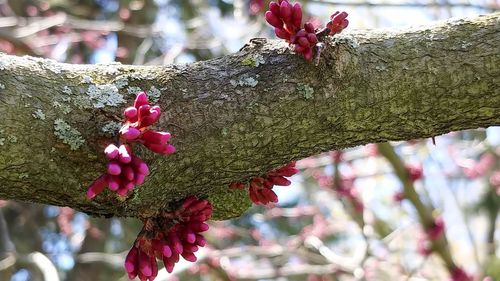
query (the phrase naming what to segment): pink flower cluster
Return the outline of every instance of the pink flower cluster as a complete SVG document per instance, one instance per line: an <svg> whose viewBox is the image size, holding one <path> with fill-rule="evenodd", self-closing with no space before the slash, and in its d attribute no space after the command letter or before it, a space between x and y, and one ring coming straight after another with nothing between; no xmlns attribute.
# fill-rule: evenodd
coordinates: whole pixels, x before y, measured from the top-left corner
<svg viewBox="0 0 500 281"><path fill-rule="evenodd" d="M409 178L411 182L414 182L422 178L423 178L423 169L421 165L411 164L407 164L405 167L408 173Z"/></svg>
<svg viewBox="0 0 500 281"><path fill-rule="evenodd" d="M314 54L313 49L318 42L317 34L312 23L305 23L302 28L302 6L297 2L292 5L286 0L278 0L278 2L270 1L269 9L265 14L266 21L272 26L273 25L276 36L287 41L288 42L295 45L294 49L296 53L301 53L306 60L312 60ZM340 12L336 11L331 17L330 21L327 25L327 33L324 35L333 35L342 31L348 25L347 14L346 12Z"/></svg>
<svg viewBox="0 0 500 281"><path fill-rule="evenodd" d="M112 191L117 192L119 196L125 196L138 185L142 184L149 173L149 169L147 164L133 153L130 143L139 142L154 152L162 154L171 154L175 152L175 148L167 142L170 140L170 133L150 130L149 127L158 121L161 113L160 107L149 105L147 96L143 91L137 94L134 106L129 107L124 110L125 122L119 132L120 140L120 145L110 144L105 148L104 153L109 160L107 167L106 172L95 180L88 189L86 195L88 199L92 199L100 193L107 187Z"/></svg>
<svg viewBox="0 0 500 281"><path fill-rule="evenodd" d="M266 176L260 177L255 177L250 180L249 187L249 196L252 202L256 204L260 204L265 205L272 202L277 204L278 198L272 189L274 185L284 186L288 186L292 183L284 177L290 177L297 173L299 169L295 168L296 162L294 161L289 164L285 166L275 170L269 172ZM246 184L239 182L233 183L228 186L233 189L244 189L246 186Z"/></svg>
<svg viewBox="0 0 500 281"><path fill-rule="evenodd" d="M206 245L206 240L200 233L208 230L209 226L205 222L211 217L213 208L211 204L205 199L197 199L194 195L185 199L180 209L174 212L164 212L158 217L146 219L142 230L138 236L134 245L127 255L125 262L125 268L130 279L132 279L138 276L140 280L146 280L153 281L157 275L158 271L157 258L163 261L166 269L169 273L173 271L175 264L179 261L181 256L186 260L194 263L197 259L195 255L199 248Z"/></svg>

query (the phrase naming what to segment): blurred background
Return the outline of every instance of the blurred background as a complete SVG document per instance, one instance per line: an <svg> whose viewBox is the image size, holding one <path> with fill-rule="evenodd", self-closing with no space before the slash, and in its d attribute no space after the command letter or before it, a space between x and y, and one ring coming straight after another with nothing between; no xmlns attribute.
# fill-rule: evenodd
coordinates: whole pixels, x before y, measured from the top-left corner
<svg viewBox="0 0 500 281"><path fill-rule="evenodd" d="M210 243L198 253L198 263L179 263L171 275L162 270L156 280L413 280L449 280L452 270L442 258L448 252L456 265L478 280L500 280L499 239L500 179L500 128L458 132L430 139L360 147L318 155L298 162L301 173L293 177L291 187L275 187L281 202L272 208L252 206L241 218L213 223L206 235ZM0 51L10 54L39 56L70 63L108 63L116 61L127 64L154 65L194 62L236 52L253 37L274 38L273 30L265 23L263 15L269 2L261 0L185 0L0 0ZM137 219L96 219L70 209L0 200L0 280L27 281L77 281L128 280L123 267L124 259L142 225ZM349 12L350 29L423 25L437 20L490 13L500 10L500 0L310 0L303 0L305 19L320 27L336 9ZM444 248L435 249L431 243L437 239L448 239ZM432 215L432 224L422 218L421 212ZM410 177L395 173L399 168L409 172Z"/></svg>

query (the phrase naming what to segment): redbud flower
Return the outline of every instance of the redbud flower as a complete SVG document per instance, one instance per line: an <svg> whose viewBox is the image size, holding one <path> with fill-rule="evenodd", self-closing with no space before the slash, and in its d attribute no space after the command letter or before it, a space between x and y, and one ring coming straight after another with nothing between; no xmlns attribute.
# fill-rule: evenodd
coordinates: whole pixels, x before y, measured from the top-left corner
<svg viewBox="0 0 500 281"><path fill-rule="evenodd" d="M210 228L205 222L211 217L213 208L211 204L205 199L197 199L194 195L185 199L181 207L176 212L164 212L158 217L147 219L144 223L143 229L139 234L133 247L130 251L125 261L125 268L131 280L137 276L142 280L147 280L152 281L156 277L157 271L157 265L156 258L161 259L168 273L173 271L175 264L179 261L181 257L188 261L195 262L197 259L195 254L200 248L206 246L206 241L201 233L206 231Z"/></svg>
<svg viewBox="0 0 500 281"><path fill-rule="evenodd" d="M278 197L272 189L274 185L285 186L289 186L292 182L284 177L290 177L299 172L295 167L296 162L295 161L285 166L280 168L269 172L266 176L262 177L255 177L250 180L249 185L249 196L252 202L256 204L260 204L265 205L272 202L277 204L278 200ZM244 189L246 185L240 182L230 183L229 188L234 189Z"/></svg>
<svg viewBox="0 0 500 281"><path fill-rule="evenodd" d="M336 11L335 13L331 15L330 20L327 24L327 27L330 31L330 35L333 35L339 33L348 26L349 21L346 19L348 15L346 12L342 12Z"/></svg>

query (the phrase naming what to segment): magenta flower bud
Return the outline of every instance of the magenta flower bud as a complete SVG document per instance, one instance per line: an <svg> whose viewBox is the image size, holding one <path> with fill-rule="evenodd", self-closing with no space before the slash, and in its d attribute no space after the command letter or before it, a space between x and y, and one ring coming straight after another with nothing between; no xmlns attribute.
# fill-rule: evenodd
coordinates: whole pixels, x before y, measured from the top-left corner
<svg viewBox="0 0 500 281"><path fill-rule="evenodd" d="M184 232L184 237L187 242L192 244L193 243L196 241L196 237L194 232L190 229L185 229Z"/></svg>
<svg viewBox="0 0 500 281"><path fill-rule="evenodd" d="M188 224L188 226L189 228L196 232L203 232L208 230L209 228L208 224L201 222L192 222ZM193 243L195 242L190 242Z"/></svg>
<svg viewBox="0 0 500 281"><path fill-rule="evenodd" d="M151 106L149 104L145 104L145 105L140 106L138 110L138 118L141 123L142 121L142 119L147 116L149 115L149 110L150 112Z"/></svg>
<svg viewBox="0 0 500 281"><path fill-rule="evenodd" d="M135 246L131 248L126 257L125 262L125 266L126 272L133 275L132 279L133 277L134 279L136 275L137 277L137 269L136 265L138 260L138 250Z"/></svg>
<svg viewBox="0 0 500 281"><path fill-rule="evenodd" d="M125 118L128 120L131 120L136 119L137 115L137 108L136 108L132 106L125 109L123 113Z"/></svg>
<svg viewBox="0 0 500 281"><path fill-rule="evenodd" d="M313 33L315 32L313 24L309 22L308 22L304 24L304 30L308 33Z"/></svg>
<svg viewBox="0 0 500 281"><path fill-rule="evenodd" d="M135 177L135 175L134 171L131 166L127 165L128 166L123 167L122 172L123 176L129 181L133 181Z"/></svg>
<svg viewBox="0 0 500 281"><path fill-rule="evenodd" d="M309 33L307 36L307 40L309 41L310 45L314 46L318 41L317 38L316 34L312 33Z"/></svg>
<svg viewBox="0 0 500 281"><path fill-rule="evenodd" d="M302 8L300 3L298 2L297 2L293 5L292 12L292 21L293 25L297 28L301 26L302 18Z"/></svg>
<svg viewBox="0 0 500 281"><path fill-rule="evenodd" d="M134 107L138 109L143 105L148 104L148 100L147 95L143 92L139 92L136 97L136 98L134 102Z"/></svg>
<svg viewBox="0 0 500 281"><path fill-rule="evenodd" d="M280 16L280 5L278 3L274 2L270 2L269 5L269 11L271 11L275 16L279 18Z"/></svg>
<svg viewBox="0 0 500 281"><path fill-rule="evenodd" d="M290 22L292 14L292 9L291 4L286 1L282 1L280 5L280 15L282 19L286 22Z"/></svg>
<svg viewBox="0 0 500 281"><path fill-rule="evenodd" d="M143 160L136 156L134 156L132 161L132 165L133 165L135 171L146 176L149 175L149 170L148 166Z"/></svg>
<svg viewBox="0 0 500 281"><path fill-rule="evenodd" d="M279 28L283 28L283 24L282 20L275 15L275 14L270 11L267 11L265 14L265 18L268 23L274 27Z"/></svg>
<svg viewBox="0 0 500 281"><path fill-rule="evenodd" d="M112 161L107 164L107 173L111 175L120 175L121 171L121 167L119 163L115 161Z"/></svg>
<svg viewBox="0 0 500 281"><path fill-rule="evenodd" d="M268 201L276 203L278 202L278 198L276 194L272 190L267 188L262 188L261 191L262 195L265 196L265 197Z"/></svg>
<svg viewBox="0 0 500 281"><path fill-rule="evenodd" d="M195 244L201 247L204 247L206 244L206 239L201 235L197 234L196 237L196 239Z"/></svg>
<svg viewBox="0 0 500 281"><path fill-rule="evenodd" d="M107 175L104 174L97 178L90 186L87 191L86 196L88 199L92 199L97 195L103 191L108 183L107 180Z"/></svg>
<svg viewBox="0 0 500 281"><path fill-rule="evenodd" d="M125 191L127 192L133 190L135 186L134 182L130 181L131 182L127 182L123 185L123 189L127 190Z"/></svg>
<svg viewBox="0 0 500 281"><path fill-rule="evenodd" d="M188 252L193 253L197 252L199 248L197 248L199 247L193 244L185 243L183 245L184 252Z"/></svg>
<svg viewBox="0 0 500 281"><path fill-rule="evenodd" d="M163 245L162 248L162 254L163 256L168 258L172 256L172 252L171 248L167 245Z"/></svg>
<svg viewBox="0 0 500 281"><path fill-rule="evenodd" d="M150 257L144 252L140 251L139 252L139 269L142 274L146 276L151 276L153 272L152 270Z"/></svg>
<svg viewBox="0 0 500 281"><path fill-rule="evenodd" d="M196 262L197 260L196 256L193 253L185 252L181 254L184 259L191 262Z"/></svg>
<svg viewBox="0 0 500 281"><path fill-rule="evenodd" d="M311 46L310 45L308 39L305 37L300 37L299 39L298 37L297 43L303 47L307 48Z"/></svg>
<svg viewBox="0 0 500 281"><path fill-rule="evenodd" d="M304 54L304 58L308 61L311 61L313 59L314 53L313 55L313 51L310 47L309 50L308 48Z"/></svg>
<svg viewBox="0 0 500 281"><path fill-rule="evenodd" d="M181 242L179 238L176 233L170 232L168 236L170 242L172 247L171 248L172 252L175 253L179 254L182 253L183 249Z"/></svg>
<svg viewBox="0 0 500 281"><path fill-rule="evenodd" d="M108 188L113 191L115 191L119 189L120 187L120 181L121 183L120 177L116 176L112 176L108 178Z"/></svg>
<svg viewBox="0 0 500 281"><path fill-rule="evenodd" d="M126 126L122 128L119 133L120 133L121 137L127 140L134 140L138 138L140 136L141 132L141 131L133 127Z"/></svg>
<svg viewBox="0 0 500 281"><path fill-rule="evenodd" d="M163 258L163 263L164 261L165 268L168 273L172 273L172 272L174 268L174 264L172 260L171 262L171 260L167 258Z"/></svg>
<svg viewBox="0 0 500 281"><path fill-rule="evenodd" d="M145 179L146 176L143 174L139 174L141 173L135 175L135 185L140 185L144 183Z"/></svg>
<svg viewBox="0 0 500 281"><path fill-rule="evenodd" d="M159 118L159 117L161 114L161 110L160 106L156 105L154 106L152 106L150 110L150 115L152 115L154 117Z"/></svg>
<svg viewBox="0 0 500 281"><path fill-rule="evenodd" d="M132 159L131 155L131 148L127 145L120 145L119 150L119 159L121 163L130 163Z"/></svg>
<svg viewBox="0 0 500 281"><path fill-rule="evenodd" d="M125 187L122 187L116 191L119 196L124 197L126 196L129 190Z"/></svg>
<svg viewBox="0 0 500 281"><path fill-rule="evenodd" d="M111 144L107 146L104 151L105 155L108 159L114 159L118 155L119 151L118 147L114 144Z"/></svg>
<svg viewBox="0 0 500 281"><path fill-rule="evenodd" d="M170 133L166 132L161 132L149 130L145 131L141 137L141 138L147 142L157 144L163 144L167 143L170 139L171 137Z"/></svg>
<svg viewBox="0 0 500 281"><path fill-rule="evenodd" d="M271 181L271 183L274 185L285 186L289 186L291 183L291 181L281 176L272 176L267 178Z"/></svg>

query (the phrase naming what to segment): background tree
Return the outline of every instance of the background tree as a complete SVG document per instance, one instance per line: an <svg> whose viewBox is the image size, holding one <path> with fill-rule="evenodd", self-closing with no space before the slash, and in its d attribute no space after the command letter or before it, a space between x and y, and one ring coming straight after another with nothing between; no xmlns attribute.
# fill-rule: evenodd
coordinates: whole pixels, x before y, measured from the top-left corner
<svg viewBox="0 0 500 281"><path fill-rule="evenodd" d="M255 40L234 56L191 66L144 69L131 79L138 68L116 66L117 74L108 67L63 66L50 62L0 56L0 82L9 97L1 108L7 121L0 129L3 150L0 163L3 186L0 191L4 198L67 205L98 215L141 215L152 201L154 209L190 193L209 194L216 205L218 219L239 215L250 205L244 193L225 191L228 183L260 174L294 159L321 151L377 141L433 136L447 131L493 125L499 122L498 67L498 14L472 22L457 22L450 31L440 28L400 34L363 33L347 35L329 44L318 67L305 63L300 57L292 55L284 44ZM498 153L494 127L486 131L470 131L437 138L437 148L425 140L395 146L386 144L333 153L301 161L298 166L304 171L294 179L297 184L280 192L281 203L274 209L254 208L235 221L212 223L210 244L196 265L177 266L174 276L161 275L157 279L192 278L220 280L277 278L323 280L380 280L417 277L442 280L460 266L476 276L499 278L495 230L498 212ZM73 63L118 61L145 65L191 62L238 51L250 38L267 36L270 32L261 18L267 4L263 1L20 1L1 2L0 35L2 48L6 53L38 55ZM95 219L69 209L5 201L1 210L6 223L0 224L3 258L0 267L3 280L52 280L56 269L60 278L70 280L116 280L123 277L123 256L141 226L135 219ZM111 194L93 204L83 199L85 189L102 165L100 151L115 129L120 108L91 109L77 106L78 87L117 85L119 74L127 73L122 93L144 89L168 106L169 119L163 121L178 139L182 153L167 161L153 160L157 171L136 199L121 205ZM399 24L397 13L379 17L395 8L428 19L498 10L498 2L480 4L430 3L425 12L416 12L420 4L380 4L383 8L373 8L370 3L356 3L351 11L351 30L356 24L373 25L359 16L370 12L383 26ZM419 110L403 107L417 95L433 104L437 93L446 93L453 87L456 102L434 105L430 112L423 101ZM312 18L331 15L322 12L330 2L305 1ZM383 96L360 94L399 88L400 103ZM292 99L287 82L276 80L279 70L287 74L295 90ZM228 126L248 122L244 114L258 114L249 127ZM366 107L342 118L352 107L350 100ZM242 119L225 118L220 112L242 112ZM279 128L286 118L296 122L300 119L303 124ZM52 137L48 151L45 133L51 135L58 129L62 138ZM375 104L382 108L380 118L370 118ZM401 62L391 57L398 48L405 50ZM232 101L223 94L234 91L243 97ZM328 90L323 98L321 90L332 84L345 91ZM406 110L411 118L388 121ZM444 217L447 240L437 222ZM439 82L430 74L447 70ZM30 85L41 91L33 97L32 91L20 85ZM391 77L398 85L391 87L374 81L389 82ZM66 86L70 91L57 91L49 99L47 93ZM412 83L421 75L428 79L424 84ZM196 155L210 156L206 162L198 162ZM231 65L231 77L220 75ZM212 93L216 89L205 103L200 93ZM312 104L316 111L334 113L310 114ZM56 170L62 177L45 177ZM228 111L232 104L244 104L245 111L240 106ZM391 202L393 192L401 207ZM303 141L299 136L308 136L315 141ZM343 63L355 57L358 64ZM31 159L31 163L19 163L19 159ZM425 177L417 177L422 165ZM67 80L66 71L77 76ZM339 97L332 108L332 95ZM388 177L393 167L397 177ZM12 103L28 107L22 111ZM41 138L30 131L44 132ZM363 133L360 128L377 128ZM54 87L40 87L50 81ZM17 81L31 77L30 83ZM218 83L198 83L210 79ZM96 141L80 143L80 139ZM73 188L55 189L65 185ZM406 70L407 76L397 73Z"/></svg>

